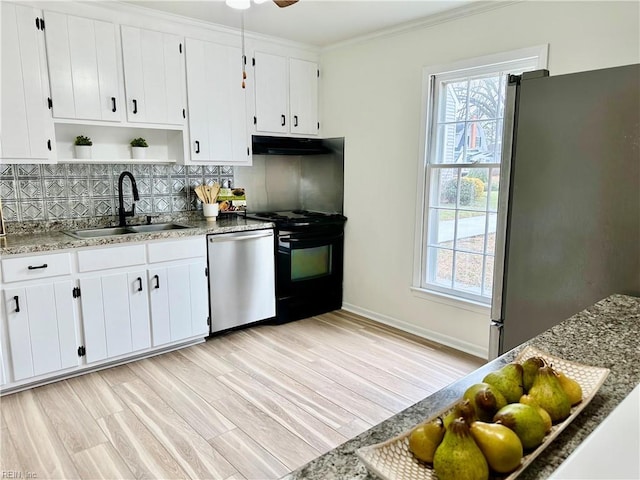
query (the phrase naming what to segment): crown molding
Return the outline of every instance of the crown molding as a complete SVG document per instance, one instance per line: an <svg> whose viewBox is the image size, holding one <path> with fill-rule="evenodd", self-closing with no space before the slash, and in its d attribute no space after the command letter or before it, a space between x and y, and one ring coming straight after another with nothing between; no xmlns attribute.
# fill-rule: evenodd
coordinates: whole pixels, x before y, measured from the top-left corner
<svg viewBox="0 0 640 480"><path fill-rule="evenodd" d="M15 0L15 3L26 4L44 10L56 11L68 14L106 19L104 13L115 23L122 23L122 16L133 18L140 17L151 20L181 25L207 33L228 35L239 38L242 29L196 19L123 2L119 0L65 0L61 1L33 0ZM274 45L306 51L313 54L319 54L320 47L309 44L258 33L245 29L245 39L258 42L266 42Z"/></svg>
<svg viewBox="0 0 640 480"><path fill-rule="evenodd" d="M142 6L130 4L116 0L112 0L107 2L95 2L111 9L116 5L118 10L132 14L138 14L161 19L165 21L174 22L178 21L183 24L193 27L201 28L219 33L223 33L240 36L242 29L196 19L176 14L161 11ZM245 29L245 38L247 39L271 43L283 46L306 50L316 53L320 51L320 47L304 43L262 34Z"/></svg>
<svg viewBox="0 0 640 480"><path fill-rule="evenodd" d="M342 48L352 46L374 40L396 36L466 17L484 13L493 10L513 5L526 0L492 0L475 2L467 5L436 14L430 15L422 19L411 21L392 27L339 42L321 48L319 53L323 53Z"/></svg>

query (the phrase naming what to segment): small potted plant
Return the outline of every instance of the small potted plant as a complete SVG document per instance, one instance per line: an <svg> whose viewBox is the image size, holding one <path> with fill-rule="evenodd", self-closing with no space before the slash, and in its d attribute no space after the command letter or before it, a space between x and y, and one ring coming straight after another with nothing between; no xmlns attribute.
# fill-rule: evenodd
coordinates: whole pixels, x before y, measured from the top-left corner
<svg viewBox="0 0 640 480"><path fill-rule="evenodd" d="M132 159L146 159L146 149L148 145L145 139L141 137L135 138L130 142L132 153Z"/></svg>
<svg viewBox="0 0 640 480"><path fill-rule="evenodd" d="M81 135L76 137L74 144L75 146L75 155L77 159L91 159L92 155L91 154L92 140L88 137Z"/></svg>

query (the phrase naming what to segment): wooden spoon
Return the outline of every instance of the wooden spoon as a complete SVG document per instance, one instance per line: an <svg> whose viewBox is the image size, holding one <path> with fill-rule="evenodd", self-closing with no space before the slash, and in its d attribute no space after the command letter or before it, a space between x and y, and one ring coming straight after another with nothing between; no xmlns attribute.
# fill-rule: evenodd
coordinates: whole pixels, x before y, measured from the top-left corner
<svg viewBox="0 0 640 480"><path fill-rule="evenodd" d="M206 193L203 187L203 185L198 185L195 189L196 194L200 200L200 201L204 203L208 203L206 200Z"/></svg>

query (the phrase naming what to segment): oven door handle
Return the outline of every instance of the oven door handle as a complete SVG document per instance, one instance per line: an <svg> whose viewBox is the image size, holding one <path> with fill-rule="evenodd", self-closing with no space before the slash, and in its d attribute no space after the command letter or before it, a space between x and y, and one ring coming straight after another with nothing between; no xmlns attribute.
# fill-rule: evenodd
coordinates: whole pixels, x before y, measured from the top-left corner
<svg viewBox="0 0 640 480"><path fill-rule="evenodd" d="M301 238L292 238L289 236L283 236L279 237L279 241L283 243L287 243L296 244L302 243L323 244L332 242L338 240L342 239L344 235L341 232L340 234L328 236L311 237Z"/></svg>

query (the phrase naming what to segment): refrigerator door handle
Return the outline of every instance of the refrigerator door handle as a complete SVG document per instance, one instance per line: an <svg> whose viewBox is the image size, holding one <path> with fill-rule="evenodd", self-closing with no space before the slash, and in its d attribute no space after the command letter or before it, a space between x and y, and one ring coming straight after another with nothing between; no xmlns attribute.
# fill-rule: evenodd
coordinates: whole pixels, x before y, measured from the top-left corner
<svg viewBox="0 0 640 480"><path fill-rule="evenodd" d="M510 200L511 165L516 141L517 98L519 93L519 85L520 77L511 75L509 79L509 84L507 88L505 102L504 127L501 163L501 174L497 212L494 269L491 310L491 321L503 321L502 309L504 277L506 273L507 238L509 206Z"/></svg>
<svg viewBox="0 0 640 480"><path fill-rule="evenodd" d="M488 354L488 361L492 360L496 358L504 352L502 352L503 346L503 329L504 325L500 322L491 322L490 327L489 347Z"/></svg>

